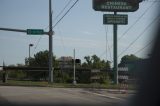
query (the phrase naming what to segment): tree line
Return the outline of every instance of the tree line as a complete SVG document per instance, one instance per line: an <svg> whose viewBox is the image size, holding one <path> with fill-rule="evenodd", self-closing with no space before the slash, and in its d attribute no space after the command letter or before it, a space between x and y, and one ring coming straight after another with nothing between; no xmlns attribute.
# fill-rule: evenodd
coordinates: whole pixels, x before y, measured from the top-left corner
<svg viewBox="0 0 160 106"><path fill-rule="evenodd" d="M113 78L113 74L108 72L111 70L111 62L107 60L101 59L96 55L92 55L90 56L85 56L84 58L84 62L80 64L77 64L77 68L80 70L76 70L76 78L77 82L82 83L92 83L91 77L96 75L97 76L99 77L99 80L96 80L100 83L109 83ZM48 79L48 72L46 71L40 71L42 72L34 71L28 71L17 70L13 71L10 71L9 73L9 77L21 80L27 79L30 80L38 80L47 81ZM60 67L60 63L58 59L54 54L53 57L53 67L60 68L59 70L54 70L53 74L54 78L54 82L61 83L71 83L73 79L73 69L63 70ZM25 58L25 65L22 66L31 67L48 67L48 58L49 58L47 49L46 51L41 51L37 53L32 57L28 58ZM122 57L120 62L119 65L120 66L124 66L127 62L142 59L132 54L130 55L126 55ZM98 73L91 73L90 69L98 69L102 71Z"/></svg>

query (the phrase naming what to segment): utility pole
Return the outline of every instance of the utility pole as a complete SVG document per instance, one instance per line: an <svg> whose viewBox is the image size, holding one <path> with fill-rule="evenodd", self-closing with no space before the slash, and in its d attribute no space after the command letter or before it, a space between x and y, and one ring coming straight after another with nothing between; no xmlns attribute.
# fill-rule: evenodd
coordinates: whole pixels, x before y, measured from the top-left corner
<svg viewBox="0 0 160 106"><path fill-rule="evenodd" d="M49 33L48 31L49 39L49 82L52 83L53 83L53 57L52 48L53 50L52 45L53 44L52 41L53 35L54 33L52 29L52 4L51 0L49 0Z"/></svg>
<svg viewBox="0 0 160 106"><path fill-rule="evenodd" d="M113 67L114 73L114 78L115 84L118 84L118 72L117 68L118 70L117 59L117 31L118 27L117 24L114 24L113 27L113 40L114 44L113 42L114 46L113 44L114 47L113 52L114 58L113 56L114 60L114 69ZM117 15L117 12L114 12L114 15Z"/></svg>

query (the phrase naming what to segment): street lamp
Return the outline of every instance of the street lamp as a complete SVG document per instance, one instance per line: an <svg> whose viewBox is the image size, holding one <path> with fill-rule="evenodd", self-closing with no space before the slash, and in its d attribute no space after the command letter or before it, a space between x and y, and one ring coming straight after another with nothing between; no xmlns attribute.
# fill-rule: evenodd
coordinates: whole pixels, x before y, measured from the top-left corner
<svg viewBox="0 0 160 106"><path fill-rule="evenodd" d="M29 44L29 60L28 58L29 62L29 66L30 64L30 57L31 59L30 52L30 48L35 45L31 44Z"/></svg>

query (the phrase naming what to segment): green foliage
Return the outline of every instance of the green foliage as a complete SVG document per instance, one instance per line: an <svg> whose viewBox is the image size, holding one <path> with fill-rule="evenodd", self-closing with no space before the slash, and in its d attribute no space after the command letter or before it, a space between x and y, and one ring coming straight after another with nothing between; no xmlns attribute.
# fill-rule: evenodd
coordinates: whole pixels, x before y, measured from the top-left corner
<svg viewBox="0 0 160 106"><path fill-rule="evenodd" d="M65 83L66 81L67 80L63 78L63 75L61 70L54 70L53 74L54 78L54 82L59 83Z"/></svg>
<svg viewBox="0 0 160 106"><path fill-rule="evenodd" d="M125 64L135 61L142 59L132 54L130 55L126 55L122 57L119 65L117 65L123 67Z"/></svg>
<svg viewBox="0 0 160 106"><path fill-rule="evenodd" d="M72 80L73 79L69 76L70 75L66 73L62 73L62 77L63 83L70 83Z"/></svg>
<svg viewBox="0 0 160 106"><path fill-rule="evenodd" d="M0 72L0 80L2 80L3 76L3 72L1 70Z"/></svg>
<svg viewBox="0 0 160 106"><path fill-rule="evenodd" d="M107 73L103 72L102 74L101 72L100 79L99 83L109 85L110 81L109 75Z"/></svg>
<svg viewBox="0 0 160 106"><path fill-rule="evenodd" d="M98 56L94 55L90 56L86 56L83 58L87 61L82 64L83 69L84 68L95 69L103 69L110 68L110 63L109 61L101 60ZM48 67L48 53L49 53L46 49L45 51L41 51L35 54L34 57L28 58L25 59L26 64L27 66L38 67ZM54 78L54 82L57 83L72 83L73 79L73 71L72 69L67 71L58 70L54 70L53 72ZM78 83L90 83L91 81L90 79L91 75L90 71L76 71L76 79ZM27 76L29 79L36 80L47 80L48 78L48 72L41 72L35 71L37 72L27 72ZM59 65L58 61L57 61L55 56L53 56L53 67L59 67ZM105 83L107 76L102 74L99 82L101 83ZM81 68L81 65L79 65L75 67L77 67Z"/></svg>
<svg viewBox="0 0 160 106"><path fill-rule="evenodd" d="M49 51L47 50L43 51L41 51L35 54L34 57L26 58L25 61L26 66L37 67L48 67L49 65ZM46 71L47 72L41 71L43 72L37 71L33 72L27 72L28 78L34 80L47 80L48 78L48 72ZM53 56L52 60L53 62L53 67L58 67L58 61L56 61L56 56ZM59 76L59 73L58 73L54 71L55 72L55 76ZM55 80L59 82L61 81L57 80Z"/></svg>
<svg viewBox="0 0 160 106"><path fill-rule="evenodd" d="M90 83L91 82L90 79L91 75L90 71L78 71L76 72L77 74L77 82L80 83Z"/></svg>
<svg viewBox="0 0 160 106"><path fill-rule="evenodd" d="M19 70L15 71L8 71L8 76L9 78L22 80L22 79L26 78L27 74L26 76L26 72Z"/></svg>
<svg viewBox="0 0 160 106"><path fill-rule="evenodd" d="M26 66L27 65L37 67L35 66L40 67L48 67L49 63L48 59L49 61L49 55L48 57L49 51L47 50L43 51L41 51L35 54L33 58L32 57L30 58L26 58L25 61ZM58 61L56 61L56 56L53 56L52 61L53 59L53 66L56 67L58 66Z"/></svg>
<svg viewBox="0 0 160 106"><path fill-rule="evenodd" d="M108 61L106 62L105 60L101 60L98 56L94 55L90 56L85 56L84 58L86 62L85 61L82 65L82 67L86 68L97 69L102 69L106 68L110 69L110 62Z"/></svg>

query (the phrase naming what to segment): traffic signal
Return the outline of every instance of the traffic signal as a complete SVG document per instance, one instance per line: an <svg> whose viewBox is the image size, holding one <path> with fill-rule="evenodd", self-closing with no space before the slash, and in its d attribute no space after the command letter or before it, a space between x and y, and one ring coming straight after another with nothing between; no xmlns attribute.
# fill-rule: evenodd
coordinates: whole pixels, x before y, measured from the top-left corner
<svg viewBox="0 0 160 106"><path fill-rule="evenodd" d="M80 64L81 62L81 60L80 59L76 59L75 62L75 63Z"/></svg>
<svg viewBox="0 0 160 106"><path fill-rule="evenodd" d="M75 63L77 64L81 64L81 60L79 59L75 59ZM74 63L74 59L72 59L73 64Z"/></svg>

